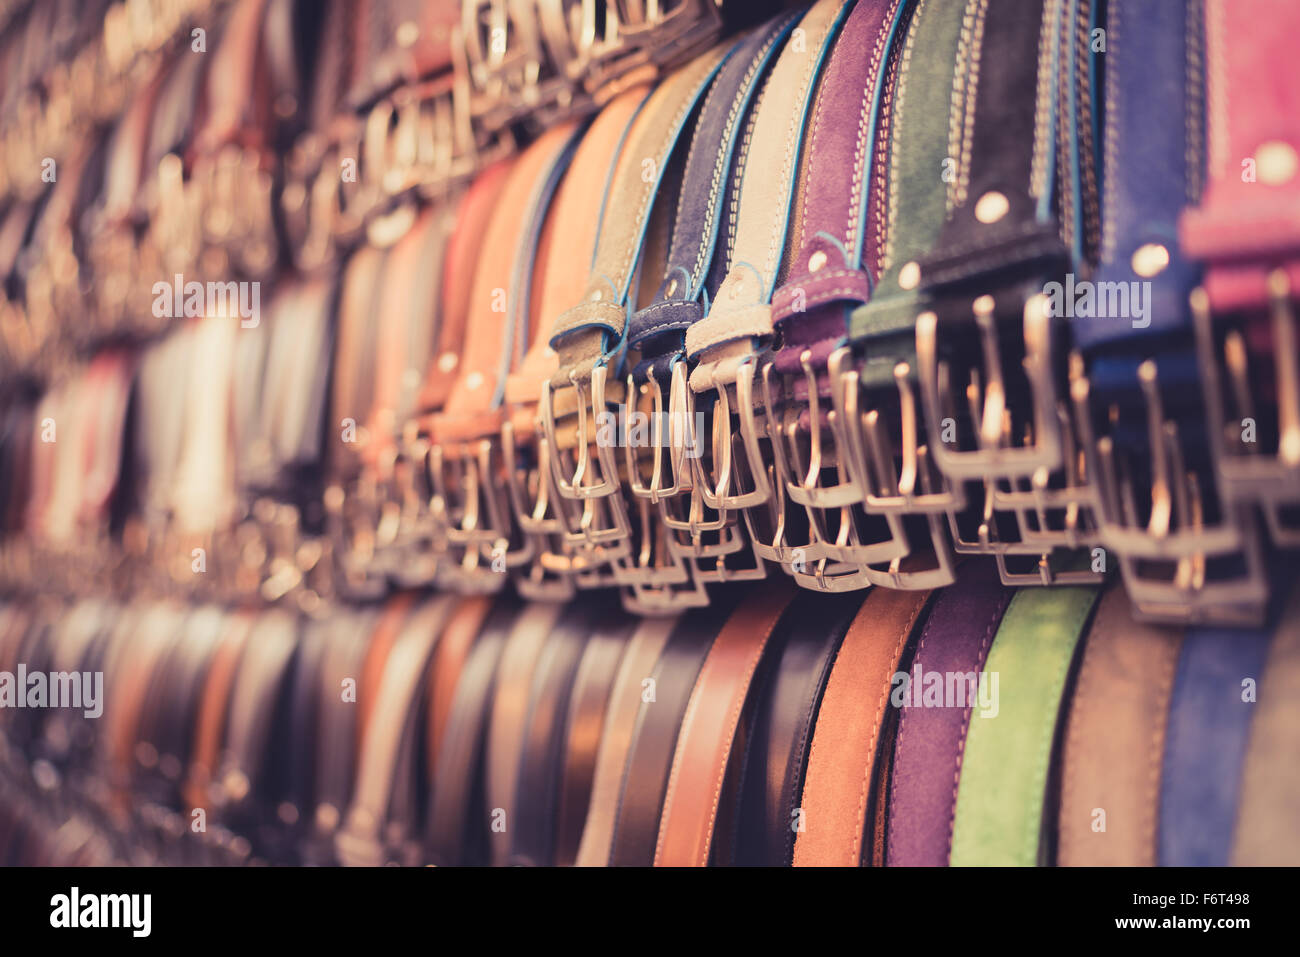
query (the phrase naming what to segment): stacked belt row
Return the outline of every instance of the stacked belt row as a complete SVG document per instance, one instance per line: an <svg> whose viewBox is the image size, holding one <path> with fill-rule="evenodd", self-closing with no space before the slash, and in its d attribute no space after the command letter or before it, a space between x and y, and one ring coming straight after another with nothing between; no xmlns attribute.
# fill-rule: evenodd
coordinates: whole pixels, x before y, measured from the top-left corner
<svg viewBox="0 0 1300 957"><path fill-rule="evenodd" d="M13 863L201 863L631 865L1203 865L1300 863L1300 771L1300 590L1292 589L1276 625L1256 631L1137 624L1122 588L1014 589L1001 585L988 564L965 563L948 589L815 595L786 584L724 586L712 605L667 618L632 617L606 593L561 605L500 596L402 595L321 621L275 609L255 613L165 603L0 606L0 672L103 673L98 700L0 710L0 859Z"/></svg>
<svg viewBox="0 0 1300 957"><path fill-rule="evenodd" d="M268 282L283 268L325 271L335 267L338 253L364 241L384 242L409 226L413 206L443 196L492 159L514 150L517 139L566 116L587 114L628 85L649 80L713 44L723 28L722 2L687 0L649 5L608 0L65 0L18 0L0 7L0 236L0 369L52 379L100 343L152 336L173 324L149 311L144 293L158 277L180 273ZM773 0L726 10L733 25L759 20Z"/></svg>
<svg viewBox="0 0 1300 957"><path fill-rule="evenodd" d="M525 598L565 598L582 588L617 587L627 608L652 615L708 603L707 585L783 572L804 588L833 593L876 585L908 591L952 584L959 555L991 557L1004 584L1095 584L1117 567L1141 616L1187 622L1259 623L1269 594L1269 570L1295 543L1300 484L1300 356L1292 307L1300 109L1283 39L1300 12L1274 0L1178 5L1042 0L1024 4L820 0L707 51L654 86L631 85L588 121L559 121L516 156L494 162L464 190L409 209L409 221L356 251L337 274L279 273L263 316L199 303L178 332L144 353L112 348L39 400L11 402L5 424L10 580L77 585L99 580L225 599L261 596L316 611L333 598L372 599L398 584L487 593L511 580ZM179 280L153 295L191 314ZM1082 282L1100 289L1094 309L1074 294Z"/></svg>

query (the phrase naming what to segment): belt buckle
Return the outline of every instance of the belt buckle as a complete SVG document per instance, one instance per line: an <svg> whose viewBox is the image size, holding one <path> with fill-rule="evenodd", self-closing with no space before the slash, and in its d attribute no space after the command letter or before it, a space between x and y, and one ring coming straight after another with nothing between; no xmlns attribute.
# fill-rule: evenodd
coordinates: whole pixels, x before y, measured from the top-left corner
<svg viewBox="0 0 1300 957"><path fill-rule="evenodd" d="M570 382L577 394L577 439L573 455L567 458L560 446L553 404L553 387L549 381L544 384L539 409L539 418L556 491L563 500L581 503L581 513L576 516L563 506L556 510L565 523L564 539L576 548L591 553L587 558L596 565L609 563L628 555L631 527L623 498L617 460L612 447L589 436L589 421L607 409L606 397L607 367L602 363L593 368L589 384L581 381L575 370L570 376ZM596 446L595 456L590 452L593 442Z"/></svg>
<svg viewBox="0 0 1300 957"><path fill-rule="evenodd" d="M403 587L421 587L435 582L441 558L446 554L445 540L439 537L429 506L432 495L426 464L430 443L409 428L402 438L401 452L394 460L390 500L398 504L396 533L391 545L390 575ZM440 551L434 544L439 541L445 543Z"/></svg>
<svg viewBox="0 0 1300 957"><path fill-rule="evenodd" d="M1300 505L1300 343L1289 281L1284 270L1276 269L1267 276L1270 318L1276 379L1278 447L1275 454L1262 453L1257 443L1227 440L1228 433L1242 436L1246 420L1258 422L1252 396L1246 347L1240 329L1228 331L1220 354L1207 294L1203 289L1194 290L1190 297L1199 360L1202 364L1211 443L1216 453L1220 492L1228 501L1260 507L1271 537L1280 547L1300 547L1300 523L1286 518L1284 509ZM1241 418L1228 418L1230 404ZM1223 379L1225 372L1230 389L1224 390Z"/></svg>
<svg viewBox="0 0 1300 957"><path fill-rule="evenodd" d="M706 473L701 456L692 460L692 468L705 505L718 510L739 510L757 506L768 500L772 493L765 469L753 467L763 461L759 447L757 425L753 409L753 385L756 356L746 356L737 367L734 383L719 383L711 377L709 384L715 395L711 418L712 443L711 450L712 476ZM739 437L746 456L747 471L755 485L750 491L730 492L735 478L736 434L732 431L729 386L735 385L740 425ZM694 429L694 414L687 417L688 428ZM701 437L693 435L697 448Z"/></svg>
<svg viewBox="0 0 1300 957"><path fill-rule="evenodd" d="M799 409L793 406L785 407L779 426L774 384L774 362L768 361L762 367L765 418L777 473L784 482L781 499L802 507L808 519L809 540L805 545L784 546L793 561L783 566L799 586L820 591L835 592L865 588L872 583L868 573L868 563L888 561L906 554L909 546L899 516L885 516L891 538L885 542L863 544L853 506L865 493L859 463L840 455L836 446L835 468L839 484L828 487L820 486L823 464L821 411L817 382L808 350L799 357L809 389L808 456L801 455ZM827 421L835 428L840 428L847 413L842 390L833 389L833 407ZM847 349L838 349L833 356L832 380L837 382ZM838 508L838 526L832 535L824 513ZM781 513L772 515L784 538L784 505ZM813 572L804 571L811 563Z"/></svg>
<svg viewBox="0 0 1300 957"><path fill-rule="evenodd" d="M973 367L967 394L979 417L973 423L979 448L954 451L943 441L942 424L945 419L957 420L949 363L938 356L937 315L931 310L918 315L916 323L916 345L921 392L933 457L938 468L952 479L979 479L1028 476L1041 468L1055 469L1060 466L1061 450L1056 414L1056 394L1051 365L1053 339L1049 300L1037 292L1025 300L1023 311L1024 366L1031 393L1033 428L1031 444L1012 448L1003 443L1009 432L1003 423L1010 415L994 313L996 305L993 295L983 295L973 300L972 311L981 340L984 377Z"/></svg>
<svg viewBox="0 0 1300 957"><path fill-rule="evenodd" d="M576 594L575 583L567 567L570 561L563 538L565 527L561 519L554 516L552 511L560 507L547 457L548 447L538 434L534 446L538 461L529 467L521 461L513 422L508 414L502 425L501 442L507 490L517 526L531 543L532 553L527 568L515 572L515 588L528 600L567 600Z"/></svg>
<svg viewBox="0 0 1300 957"><path fill-rule="evenodd" d="M340 484L331 485L325 492L324 503L336 574L333 590L355 600L370 600L379 598L387 593L387 583L383 576L372 575L371 564L375 556L376 519L374 514L376 503L372 484L363 479L356 483L350 493Z"/></svg>
<svg viewBox="0 0 1300 957"><path fill-rule="evenodd" d="M499 590L505 582L504 565L498 571L498 559L505 556L510 539L509 511L495 483L494 444L489 438L458 444L453 455L436 443L430 444L426 465L431 485L430 509L441 532L451 547L460 549L460 557L441 563L438 575L443 583L463 593L489 593ZM532 556L526 553L513 555L515 563L522 563Z"/></svg>
<svg viewBox="0 0 1300 957"><path fill-rule="evenodd" d="M1140 522L1137 492L1109 435L1095 436L1089 406L1089 387L1080 363L1073 363L1071 389L1081 441L1098 490L1096 511L1100 543L1118 553L1124 582L1136 605L1145 606L1147 616L1193 622L1222 620L1235 623L1257 614L1267 600L1268 590L1262 547L1252 518L1244 507L1224 501L1222 521L1208 529L1203 523L1204 500L1195 473L1187 469L1175 422L1166 420L1159 392L1157 362L1147 359L1137 370L1144 399L1153 473L1147 500L1150 506L1146 524ZM1206 581L1208 558L1236 557L1243 572L1219 581ZM1149 574L1151 561L1173 566L1163 574Z"/></svg>

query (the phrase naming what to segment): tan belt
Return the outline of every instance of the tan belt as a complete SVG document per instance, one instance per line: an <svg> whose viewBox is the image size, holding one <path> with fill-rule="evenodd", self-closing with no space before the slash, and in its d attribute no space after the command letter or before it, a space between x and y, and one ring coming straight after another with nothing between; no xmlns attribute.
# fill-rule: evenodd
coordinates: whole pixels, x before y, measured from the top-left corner
<svg viewBox="0 0 1300 957"><path fill-rule="evenodd" d="M750 684L768 641L795 594L793 585L773 582L755 590L743 599L714 642L697 679L679 733L663 807L655 855L655 866L707 866L722 794Z"/></svg>
<svg viewBox="0 0 1300 957"><path fill-rule="evenodd" d="M649 618L643 621L631 638L619 666L608 702L593 774L590 804L575 862L578 866L605 866L609 861L624 771L645 686L677 622L677 617L667 618Z"/></svg>

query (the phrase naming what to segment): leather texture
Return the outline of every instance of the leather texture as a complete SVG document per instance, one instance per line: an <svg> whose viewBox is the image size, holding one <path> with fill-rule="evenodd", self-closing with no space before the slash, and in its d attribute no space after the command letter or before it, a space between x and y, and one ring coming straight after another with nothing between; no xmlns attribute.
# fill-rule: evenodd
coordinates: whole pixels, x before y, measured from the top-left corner
<svg viewBox="0 0 1300 957"><path fill-rule="evenodd" d="M750 354L752 339L772 334L770 304L782 259L805 123L821 66L851 5L837 0L820 0L798 21L804 42L785 46L764 86L748 150L731 271L721 285L705 317L691 325L685 343L690 357L698 362L690 376L691 388L698 393L710 390L714 384L732 381L737 363Z"/></svg>
<svg viewBox="0 0 1300 957"><path fill-rule="evenodd" d="M1258 688L1269 651L1270 631L1197 628L1189 630L1182 645L1174 681L1162 764L1157 859L1161 866L1225 866L1229 863L1240 794L1242 764L1247 751L1258 700Z"/></svg>
<svg viewBox="0 0 1300 957"><path fill-rule="evenodd" d="M882 746L881 736L889 731L889 695L895 673L900 669L914 627L925 606L928 593L873 589L866 597L844 636L829 677L814 728L801 802L804 830L796 834L792 860L795 866L857 866L870 860L874 797L881 770L882 753L892 749Z"/></svg>
<svg viewBox="0 0 1300 957"><path fill-rule="evenodd" d="M1062 777L1058 831L1057 864L1064 866L1155 866L1161 768L1170 700L1183 630L1135 622L1130 603L1122 588L1112 587L1102 596L1085 644L1069 712L1061 757Z"/></svg>
<svg viewBox="0 0 1300 957"><path fill-rule="evenodd" d="M793 598L793 587L782 583L762 588L741 602L713 643L697 679L679 733L664 801L655 853L655 866L707 866L716 825L718 821L723 789L753 679L768 642Z"/></svg>
<svg viewBox="0 0 1300 957"><path fill-rule="evenodd" d="M1259 697L1242 766L1237 816L1230 863L1236 866L1295 866L1300 860L1300 821L1294 811L1300 801L1300 771L1295 760L1300 714L1300 592L1293 590L1287 601L1271 643L1258 691Z"/></svg>
<svg viewBox="0 0 1300 957"><path fill-rule="evenodd" d="M1084 633L1097 595L1096 588L1064 587L1051 589L1025 589L1017 593L1007 608L984 666L985 673L999 675L997 717L971 722L960 770L950 861L951 865L1037 866L1051 851L1042 841L1045 817L1052 817L1046 804L1057 723L1077 646Z"/></svg>
<svg viewBox="0 0 1300 957"><path fill-rule="evenodd" d="M647 683L679 620L673 618L648 618L642 621L630 638L613 681L601 731L592 779L590 802L575 860L577 866L604 866L608 863L618 811L619 794L630 752L636 721Z"/></svg>
<svg viewBox="0 0 1300 957"><path fill-rule="evenodd" d="M891 866L947 866L950 855L959 776L969 727L978 704L978 687L969 682L980 675L1012 593L999 583L995 571L985 564L969 563L959 571L956 583L939 592L924 622L906 677L906 684L891 675L890 702L899 709L888 800L887 863ZM941 696L927 703L927 676L936 675L943 684L940 690L959 686L963 688L961 703Z"/></svg>

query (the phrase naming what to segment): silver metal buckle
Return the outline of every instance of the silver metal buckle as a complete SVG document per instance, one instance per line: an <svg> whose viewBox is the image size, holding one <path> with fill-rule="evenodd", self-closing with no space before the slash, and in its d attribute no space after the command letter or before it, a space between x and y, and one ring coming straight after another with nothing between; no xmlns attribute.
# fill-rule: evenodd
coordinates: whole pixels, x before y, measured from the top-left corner
<svg viewBox="0 0 1300 957"><path fill-rule="evenodd" d="M596 564L606 564L629 555L631 528L623 498L617 460L613 449L589 437L589 421L606 408L607 367L599 364L593 369L589 384L581 382L575 372L569 380L577 391L577 440L574 453L567 456L560 446L554 412L552 387L549 381L544 384L539 409L539 419L556 490L561 498L582 503L581 513L576 518L563 506L556 511L565 522L565 540L589 554ZM590 454L593 442L596 446L596 456Z"/></svg>
<svg viewBox="0 0 1300 957"><path fill-rule="evenodd" d="M1023 315L1025 354L1023 365L1032 392L1033 444L1013 448L1005 444L1010 433L1005 421L1010 415L994 313L996 300L990 295L979 296L971 306L982 344L985 383L973 367L966 393L979 412L975 427L980 448L956 451L941 440L944 419L956 419L956 404L952 390L950 365L938 358L937 315L927 311L916 318L916 340L919 377L932 454L939 469L953 479L985 479L1034 475L1040 468L1055 469L1061 465L1061 447L1056 415L1056 393L1051 366L1052 346L1052 324L1049 301L1044 294L1034 294L1025 301Z"/></svg>
<svg viewBox="0 0 1300 957"><path fill-rule="evenodd" d="M1148 359L1139 368L1139 380L1145 400L1152 469L1148 520L1141 526L1134 479L1126 473L1110 436L1095 437L1089 404L1089 387L1080 363L1073 363L1071 390L1079 436L1098 490L1096 511L1100 542L1118 555L1125 582L1133 601L1159 617L1192 621L1241 620L1243 608L1261 609L1269 594L1262 549L1253 521L1246 509L1224 501L1222 522L1211 528L1203 524L1203 502L1197 476L1186 468L1176 424L1165 419L1158 386L1156 361ZM1243 565L1243 574L1215 581L1207 580L1207 559L1215 557L1236 557ZM1153 562L1164 568L1153 572Z"/></svg>
<svg viewBox="0 0 1300 957"><path fill-rule="evenodd" d="M1261 450L1259 443L1240 440L1248 421L1258 423L1244 337L1238 329L1229 330L1219 357L1208 296L1203 289L1194 290L1190 297L1199 359L1203 370L1209 437L1216 456L1220 492L1227 501L1260 507L1272 539L1283 548L1300 547L1300 524L1287 518L1283 509L1300 506L1300 341L1287 273L1279 269L1267 276L1277 399L1278 447L1273 454ZM1222 379L1225 371L1230 389L1225 392ZM1230 406L1237 415L1229 416Z"/></svg>

